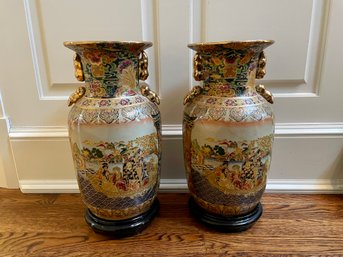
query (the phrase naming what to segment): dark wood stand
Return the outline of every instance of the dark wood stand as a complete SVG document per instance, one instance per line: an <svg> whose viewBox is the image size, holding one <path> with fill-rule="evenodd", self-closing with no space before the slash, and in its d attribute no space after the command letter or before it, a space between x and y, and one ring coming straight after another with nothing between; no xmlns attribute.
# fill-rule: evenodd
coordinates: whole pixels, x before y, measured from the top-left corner
<svg viewBox="0 0 343 257"><path fill-rule="evenodd" d="M96 216L88 209L86 209L85 214L85 219L88 224L95 232L112 236L120 238L125 237L132 236L139 233L148 226L148 225L156 215L159 210L159 202L157 198L156 198L150 209L146 212L142 214L132 218L124 220L120 220L116 221L102 219Z"/></svg>
<svg viewBox="0 0 343 257"><path fill-rule="evenodd" d="M261 217L263 210L261 203L260 203L249 213L241 216L229 217L225 217L209 213L198 205L192 197L189 200L189 208L192 215L206 225L218 231L223 232L240 232L248 229Z"/></svg>

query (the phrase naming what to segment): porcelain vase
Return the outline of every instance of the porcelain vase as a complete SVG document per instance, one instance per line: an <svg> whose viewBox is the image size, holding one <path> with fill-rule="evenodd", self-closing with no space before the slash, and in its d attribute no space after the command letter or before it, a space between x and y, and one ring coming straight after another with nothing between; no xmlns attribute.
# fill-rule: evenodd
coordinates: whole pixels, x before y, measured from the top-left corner
<svg viewBox="0 0 343 257"><path fill-rule="evenodd" d="M265 74L265 67L266 61L263 50L274 42L269 40L260 40L256 41L236 41L190 44L190 48L196 51L194 58L194 79L203 82L202 86L196 86L184 99L183 139L185 167L187 176L188 185L191 195L189 203L191 211L196 217L206 224L216 229L229 232L242 231L248 229L258 220L262 213L262 208L260 201L266 187L267 173L270 165L273 139L274 135L274 120L271 105L274 97L261 85L255 85L255 78L262 78Z"/></svg>
<svg viewBox="0 0 343 257"><path fill-rule="evenodd" d="M144 229L157 213L159 204L156 195L159 187L161 147L160 113L157 106L159 102L158 96L145 84L141 85L139 80L145 80L148 76L148 60L144 50L152 45L150 42L109 42L105 41L91 42L65 42L64 45L76 52L74 59L75 76L80 81L85 81L84 85L78 88L69 99L69 103L72 107L69 114L68 122L70 142L77 179L82 198L86 206L85 218L88 224L97 232L107 233L117 236L128 236L139 232Z"/></svg>

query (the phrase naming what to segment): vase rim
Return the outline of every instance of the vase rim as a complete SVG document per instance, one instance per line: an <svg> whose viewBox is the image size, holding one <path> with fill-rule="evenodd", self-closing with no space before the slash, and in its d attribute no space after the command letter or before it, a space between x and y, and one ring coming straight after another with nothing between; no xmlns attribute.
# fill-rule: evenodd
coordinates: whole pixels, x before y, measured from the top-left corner
<svg viewBox="0 0 343 257"><path fill-rule="evenodd" d="M265 48L270 45L271 45L276 41L272 40L239 40L235 41L229 41L207 42L199 42L188 44L188 47L196 51L207 51L211 50L228 49L234 49L238 50L242 49L251 48L261 47Z"/></svg>
<svg viewBox="0 0 343 257"><path fill-rule="evenodd" d="M102 48L109 50L120 50L127 49L131 51L137 52L142 51L152 46L153 44L152 42L146 41L112 41L100 40L97 40L93 41L66 41L63 43L65 47L70 48L68 49L76 50L80 48L85 49L92 49L101 47Z"/></svg>

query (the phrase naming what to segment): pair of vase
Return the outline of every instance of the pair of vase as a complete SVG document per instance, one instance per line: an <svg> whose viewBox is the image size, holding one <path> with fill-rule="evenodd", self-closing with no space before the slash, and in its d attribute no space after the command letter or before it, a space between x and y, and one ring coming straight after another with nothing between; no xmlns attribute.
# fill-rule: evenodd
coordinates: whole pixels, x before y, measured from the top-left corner
<svg viewBox="0 0 343 257"><path fill-rule="evenodd" d="M156 196L159 187L161 151L161 126L160 113L157 106L160 101L157 94L150 90L148 85L138 82L148 78L148 58L144 51L153 44L149 42L87 42L82 42L65 42L64 45L76 52L74 59L75 76L80 81L85 81L84 86L78 88L69 99L69 105L73 105L69 115L68 122L70 141L77 178L82 198L87 208L85 214L86 221L95 231L120 236L134 235L144 229L158 212L159 202ZM196 51L194 58L194 78L198 81L203 81L203 85L195 87L184 99L183 137L185 166L189 190L191 194L189 204L191 212L200 220L210 226L223 231L242 231L252 226L262 214L262 207L260 201L266 185L266 178L270 163L274 129L273 116L270 104L273 100L271 95L262 85L255 86L255 78L262 78L265 73L265 60L263 49L272 44L269 40L189 44L190 48Z"/></svg>

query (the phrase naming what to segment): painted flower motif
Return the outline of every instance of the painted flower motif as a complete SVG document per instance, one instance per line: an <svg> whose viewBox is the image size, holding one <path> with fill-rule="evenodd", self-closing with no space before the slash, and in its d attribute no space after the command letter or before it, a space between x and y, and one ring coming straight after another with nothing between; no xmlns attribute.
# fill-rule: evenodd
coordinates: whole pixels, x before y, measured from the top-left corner
<svg viewBox="0 0 343 257"><path fill-rule="evenodd" d="M122 99L120 102L121 105L127 105L129 102L129 100L127 99Z"/></svg>
<svg viewBox="0 0 343 257"><path fill-rule="evenodd" d="M249 52L240 60L239 64L242 65L244 65L248 63L251 59L253 55L253 52Z"/></svg>
<svg viewBox="0 0 343 257"><path fill-rule="evenodd" d="M215 80L217 80L221 78L221 75L217 74L211 74L210 77Z"/></svg>
<svg viewBox="0 0 343 257"><path fill-rule="evenodd" d="M110 106L110 101L106 100L102 100L99 102L99 106L101 107L106 106Z"/></svg>
<svg viewBox="0 0 343 257"><path fill-rule="evenodd" d="M100 82L95 80L96 81L92 81L90 84L90 88L91 92L94 92L99 89L101 85Z"/></svg>
<svg viewBox="0 0 343 257"><path fill-rule="evenodd" d="M212 62L216 65L220 65L222 62L220 58L218 57L212 57Z"/></svg>
<svg viewBox="0 0 343 257"><path fill-rule="evenodd" d="M253 63L251 63L249 67L249 71L253 71L256 67L256 65L253 61Z"/></svg>
<svg viewBox="0 0 343 257"><path fill-rule="evenodd" d="M123 90L135 88L137 83L137 73L133 66L134 65L131 65L124 69L123 69L118 82L119 86L123 88Z"/></svg>
<svg viewBox="0 0 343 257"><path fill-rule="evenodd" d="M137 97L136 99L136 103L142 103L144 101L141 97Z"/></svg>
<svg viewBox="0 0 343 257"><path fill-rule="evenodd" d="M207 99L206 103L211 104L217 103L216 102L217 99L213 98L210 98L208 99Z"/></svg>
<svg viewBox="0 0 343 257"><path fill-rule="evenodd" d="M91 68L93 77L103 77L104 75L104 66L102 65L92 65Z"/></svg>
<svg viewBox="0 0 343 257"><path fill-rule="evenodd" d="M82 102L82 105L84 106L88 106L92 103L91 102L90 100L86 100Z"/></svg>
<svg viewBox="0 0 343 257"><path fill-rule="evenodd" d="M230 85L226 84L222 85L220 85L219 88L219 90L224 91L226 91L230 89Z"/></svg>
<svg viewBox="0 0 343 257"><path fill-rule="evenodd" d="M118 69L119 73L122 73L125 69L133 64L131 60L125 60L123 61L118 65Z"/></svg>
<svg viewBox="0 0 343 257"><path fill-rule="evenodd" d="M229 99L225 101L225 105L228 106L236 106L237 105L236 101L232 100L233 99Z"/></svg>
<svg viewBox="0 0 343 257"><path fill-rule="evenodd" d="M100 64L101 62L101 55L100 51L94 50L88 52L84 52L84 57L89 60L93 64Z"/></svg>
<svg viewBox="0 0 343 257"><path fill-rule="evenodd" d="M106 92L104 88L100 86L102 85L101 84L100 82L95 80L96 81L91 81L90 84L89 90L90 94L94 97L102 97L106 95Z"/></svg>
<svg viewBox="0 0 343 257"><path fill-rule="evenodd" d="M236 58L238 57L235 56L230 56L225 58L225 63L230 64L232 64L236 62Z"/></svg>
<svg viewBox="0 0 343 257"><path fill-rule="evenodd" d="M254 102L250 99L246 99L244 100L245 104L253 104Z"/></svg>
<svg viewBox="0 0 343 257"><path fill-rule="evenodd" d="M102 58L102 62L105 63L111 63L117 58L117 54L114 52L109 52L109 53L103 56Z"/></svg>
<svg viewBox="0 0 343 257"><path fill-rule="evenodd" d="M237 69L236 65L226 65L223 69L224 73L224 77L227 78L235 78L237 73Z"/></svg>
<svg viewBox="0 0 343 257"><path fill-rule="evenodd" d="M129 96L133 96L137 94L134 90L128 89L130 90L126 91L124 95Z"/></svg>

